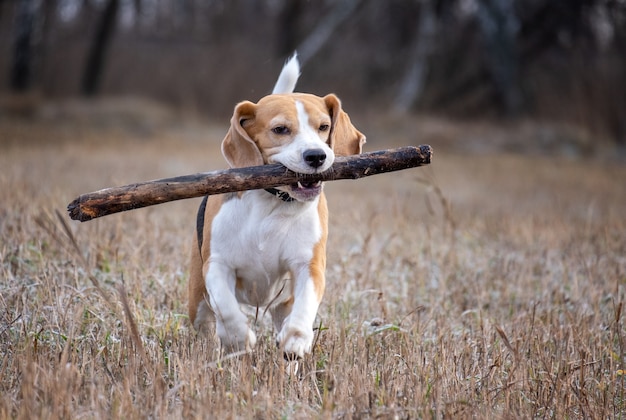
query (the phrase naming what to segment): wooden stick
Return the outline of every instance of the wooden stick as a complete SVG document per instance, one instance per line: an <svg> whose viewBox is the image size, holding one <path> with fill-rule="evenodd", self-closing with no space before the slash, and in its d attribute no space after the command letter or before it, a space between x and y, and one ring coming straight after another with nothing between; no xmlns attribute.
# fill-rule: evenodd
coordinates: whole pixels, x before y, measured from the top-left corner
<svg viewBox="0 0 626 420"><path fill-rule="evenodd" d="M360 178L377 174L411 168L429 164L432 157L432 149L428 144L416 147L412 146L372 152L346 157L337 157L329 170L316 174L301 174L293 172L279 164L222 170L150 181L105 189L79 196L68 205L69 214L71 219L83 222L106 215L182 199L254 189L270 188L302 181L310 182Z"/></svg>

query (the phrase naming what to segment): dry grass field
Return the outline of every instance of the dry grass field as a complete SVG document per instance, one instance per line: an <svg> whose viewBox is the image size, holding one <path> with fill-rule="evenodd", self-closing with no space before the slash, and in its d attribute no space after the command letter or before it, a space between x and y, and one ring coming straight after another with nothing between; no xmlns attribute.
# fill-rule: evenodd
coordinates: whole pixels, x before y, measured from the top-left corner
<svg viewBox="0 0 626 420"><path fill-rule="evenodd" d="M435 149L434 163L427 167L353 181L326 184L331 214L326 295L319 312L314 349L294 375L275 347L271 323L263 317L253 320L259 341L254 353L222 358L215 338L195 336L186 316L187 262L199 199L177 202L110 216L82 224L67 219L64 207L77 195L110 186L225 167L218 149L226 126L208 127L197 123L171 124L155 120L148 124L77 121L62 117L35 120L3 119L0 128L0 418L480 418L626 418L626 335L623 303L626 283L626 165L608 161L487 152L466 154L439 147L436 140L389 130L384 143L380 134L368 133L368 151L405 144L430 143Z"/></svg>

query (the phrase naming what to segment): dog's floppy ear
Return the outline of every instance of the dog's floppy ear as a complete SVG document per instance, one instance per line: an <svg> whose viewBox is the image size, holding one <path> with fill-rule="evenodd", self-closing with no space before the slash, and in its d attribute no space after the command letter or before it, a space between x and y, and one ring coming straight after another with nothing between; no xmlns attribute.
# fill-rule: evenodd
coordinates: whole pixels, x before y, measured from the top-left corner
<svg viewBox="0 0 626 420"><path fill-rule="evenodd" d="M336 155L341 156L347 156L361 153L363 144L366 142L366 137L353 126L347 113L342 110L339 98L333 94L328 94L323 99L329 111L332 121L330 132L330 145Z"/></svg>
<svg viewBox="0 0 626 420"><path fill-rule="evenodd" d="M244 125L249 123L255 118L256 104L248 101L245 101L238 104L235 108L234 113L231 119L231 126L222 143L222 153L230 167L240 167L263 165L263 158L256 144L245 129Z"/></svg>

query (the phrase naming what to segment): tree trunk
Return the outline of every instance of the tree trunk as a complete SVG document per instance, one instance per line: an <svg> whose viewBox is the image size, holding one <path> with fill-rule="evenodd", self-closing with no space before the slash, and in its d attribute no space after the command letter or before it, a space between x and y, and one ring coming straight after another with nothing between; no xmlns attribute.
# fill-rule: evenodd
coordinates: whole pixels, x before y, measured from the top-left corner
<svg viewBox="0 0 626 420"><path fill-rule="evenodd" d="M321 20L315 28L297 48L298 56L301 66L304 66L306 62L310 60L324 45L328 41L335 30L354 13L361 0L347 0L337 2L337 4L325 18Z"/></svg>
<svg viewBox="0 0 626 420"><path fill-rule="evenodd" d="M519 62L517 44L517 34L519 27L519 22L515 12L513 0L480 0L477 15L478 20L485 44L485 50L487 57L487 66L498 96L503 106L506 116L515 116L520 113L522 106L522 98L519 77Z"/></svg>
<svg viewBox="0 0 626 420"><path fill-rule="evenodd" d="M278 23L279 27L277 45L278 55L282 57L292 55L296 48L295 44L299 38L299 31L300 25L299 18L303 10L303 0L291 0L285 1L278 18Z"/></svg>
<svg viewBox="0 0 626 420"><path fill-rule="evenodd" d="M86 66L83 74L81 90L84 95L88 96L92 96L98 93L101 85L102 75L106 60L106 56L109 45L115 31L119 6L119 0L109 0L106 5L96 29L92 44L88 54Z"/></svg>
<svg viewBox="0 0 626 420"><path fill-rule="evenodd" d="M419 21L412 47L409 61L407 65L407 69L401 83L399 91L394 102L394 111L401 114L407 112L420 98L427 75L429 60L435 46L437 29L437 19L434 8L434 1L430 0L424 0L421 5Z"/></svg>
<svg viewBox="0 0 626 420"><path fill-rule="evenodd" d="M14 32L13 49L13 59L10 77L10 86L12 91L19 92L25 92L31 87L32 79L32 69L33 55L32 40L34 27L36 6L35 1L31 0L20 0L17 6L16 23Z"/></svg>

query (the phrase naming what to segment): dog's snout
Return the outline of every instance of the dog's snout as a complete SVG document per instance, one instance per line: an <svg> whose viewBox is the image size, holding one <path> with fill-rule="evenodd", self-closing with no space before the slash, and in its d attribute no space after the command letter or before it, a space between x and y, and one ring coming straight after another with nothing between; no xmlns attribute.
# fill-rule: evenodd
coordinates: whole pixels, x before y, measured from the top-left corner
<svg viewBox="0 0 626 420"><path fill-rule="evenodd" d="M303 158L306 163L313 168L317 168L323 165L325 161L327 156L324 150L320 149L308 149L303 154Z"/></svg>

